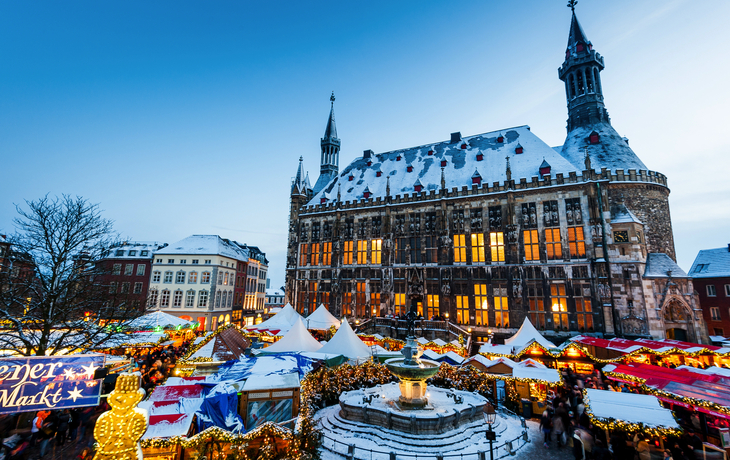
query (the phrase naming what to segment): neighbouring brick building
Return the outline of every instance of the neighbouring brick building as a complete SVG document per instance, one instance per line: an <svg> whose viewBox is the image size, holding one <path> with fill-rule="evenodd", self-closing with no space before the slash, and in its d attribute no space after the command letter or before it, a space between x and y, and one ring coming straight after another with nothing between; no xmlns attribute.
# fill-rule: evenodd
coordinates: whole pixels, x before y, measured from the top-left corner
<svg viewBox="0 0 730 460"><path fill-rule="evenodd" d="M444 317L472 328L477 339L484 339L491 328L498 338L513 334L527 315L539 330L557 339L581 333L707 341L691 280L676 264L666 176L647 167L612 126L604 102L601 75L605 59L593 49L573 12L565 58L557 73L565 88L568 107L567 138L561 147L549 147L525 125L469 136L453 133L448 140L377 154L369 149L339 172L340 141L335 125L334 98L321 145L320 176L312 188L301 159L291 189L286 286L287 300L302 314L309 314L322 302L337 316L365 317L405 313L413 306L425 317Z"/></svg>
<svg viewBox="0 0 730 460"><path fill-rule="evenodd" d="M730 336L730 244L726 247L713 249L701 250L694 261L689 273L692 278L695 288L699 296L699 301L706 324L710 336L726 337Z"/></svg>

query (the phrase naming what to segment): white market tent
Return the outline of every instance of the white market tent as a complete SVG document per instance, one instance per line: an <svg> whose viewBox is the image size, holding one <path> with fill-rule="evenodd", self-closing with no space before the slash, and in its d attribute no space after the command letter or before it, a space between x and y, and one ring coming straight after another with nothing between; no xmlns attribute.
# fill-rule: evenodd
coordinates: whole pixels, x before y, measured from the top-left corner
<svg viewBox="0 0 730 460"><path fill-rule="evenodd" d="M245 327L248 330L265 330L286 332L290 330L298 318L301 319L301 315L288 303L281 309L281 311L265 321L259 324Z"/></svg>
<svg viewBox="0 0 730 460"><path fill-rule="evenodd" d="M533 343L537 343L547 349L551 349L556 347L553 343L544 338L540 332L535 329L527 316L520 328L513 336L505 340L505 345L486 343L480 349L480 353L495 355L512 355L516 354L521 350Z"/></svg>
<svg viewBox="0 0 730 460"><path fill-rule="evenodd" d="M328 343L318 350L320 354L343 355L350 359L370 358L372 354L371 350L354 332L346 319L343 319L341 327Z"/></svg>
<svg viewBox="0 0 730 460"><path fill-rule="evenodd" d="M298 317L290 330L278 341L262 350L265 353L292 352L317 352L323 347L308 331L300 317Z"/></svg>
<svg viewBox="0 0 730 460"><path fill-rule="evenodd" d="M680 429L673 415L671 410L662 407L657 397L650 395L616 392L592 389L586 389L586 398L584 402L586 406L586 410L590 416L604 422L608 422L612 419L657 429Z"/></svg>
<svg viewBox="0 0 730 460"><path fill-rule="evenodd" d="M319 304L321 305L310 315L306 318L305 323L308 329L327 330L331 327L340 328L341 321L331 314L323 304Z"/></svg>
<svg viewBox="0 0 730 460"><path fill-rule="evenodd" d="M135 319L128 324L128 327L134 330L141 330L154 329L158 327L164 328L169 325L174 326L172 327L191 325L192 321L185 320L173 315L160 311L155 311L139 317Z"/></svg>

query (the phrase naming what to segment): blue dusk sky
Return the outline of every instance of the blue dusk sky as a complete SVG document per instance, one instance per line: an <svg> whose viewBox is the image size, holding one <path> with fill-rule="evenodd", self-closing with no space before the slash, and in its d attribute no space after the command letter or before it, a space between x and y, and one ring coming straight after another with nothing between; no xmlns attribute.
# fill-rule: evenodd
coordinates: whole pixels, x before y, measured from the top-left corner
<svg viewBox="0 0 730 460"><path fill-rule="evenodd" d="M15 205L50 194L77 194L99 204L123 237L173 243L191 234L215 234L260 247L269 256L272 287L283 285L290 183L302 155L313 184L319 173L319 147L334 90L337 127L342 143L341 168L368 149L380 152L444 140L455 130L470 135L526 124L551 147L563 144L567 114L564 88L556 73L564 58L571 15L565 0L499 1L339 1L302 2L72 1L0 1L0 233L12 233ZM649 168L668 176L674 234L680 266L687 271L699 249L726 246L730 221L730 139L726 139L730 92L728 59L730 3L724 0L689 1L581 0L576 10L586 34L607 63L601 79L613 125Z"/></svg>

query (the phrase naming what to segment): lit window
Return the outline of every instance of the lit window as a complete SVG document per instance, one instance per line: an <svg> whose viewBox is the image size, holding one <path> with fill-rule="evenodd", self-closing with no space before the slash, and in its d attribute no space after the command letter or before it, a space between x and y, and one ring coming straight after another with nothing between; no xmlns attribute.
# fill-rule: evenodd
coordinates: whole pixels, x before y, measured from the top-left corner
<svg viewBox="0 0 730 460"><path fill-rule="evenodd" d="M322 260L322 265L327 266L331 265L332 248L332 244L331 242L330 242L323 243Z"/></svg>
<svg viewBox="0 0 730 460"><path fill-rule="evenodd" d="M160 306L163 307L169 307L170 297L170 291L166 289L161 292L160 302Z"/></svg>
<svg viewBox="0 0 730 460"><path fill-rule="evenodd" d="M199 290L199 298L198 307L207 307L208 297L209 293L205 290L201 290L200 292Z"/></svg>
<svg viewBox="0 0 730 460"><path fill-rule="evenodd" d="M562 248L560 230L559 228L551 228L549 229L545 229L546 251L548 260L557 260L562 259Z"/></svg>
<svg viewBox="0 0 730 460"><path fill-rule="evenodd" d="M381 264L382 244L382 239L372 239L370 248L371 252L370 259L371 264Z"/></svg>
<svg viewBox="0 0 730 460"><path fill-rule="evenodd" d="M308 255L309 245L305 243L301 244L300 245L300 258L299 265L302 266L306 266L308 263Z"/></svg>
<svg viewBox="0 0 730 460"><path fill-rule="evenodd" d="M505 262L505 256L504 241L503 232L490 232L490 240L491 262Z"/></svg>
<svg viewBox="0 0 730 460"><path fill-rule="evenodd" d="M485 258L484 235L480 233L471 233L472 257L472 263L485 263Z"/></svg>
<svg viewBox="0 0 730 460"><path fill-rule="evenodd" d="M125 267L125 271L124 275L127 276L131 276L133 273L134 268L134 264L126 264Z"/></svg>
<svg viewBox="0 0 730 460"><path fill-rule="evenodd" d="M315 266L319 265L320 257L320 244L318 243L315 243L311 244L311 262L310 260L311 265ZM265 280L265 275L264 278Z"/></svg>
<svg viewBox="0 0 730 460"><path fill-rule="evenodd" d="M487 284L474 284L476 323L477 326L489 326L488 313Z"/></svg>
<svg viewBox="0 0 730 460"><path fill-rule="evenodd" d="M396 293L395 295L394 293L395 309L395 314L398 315L404 314L408 311L406 311L405 298L405 294L403 293Z"/></svg>
<svg viewBox="0 0 730 460"><path fill-rule="evenodd" d="M224 273L223 285L228 285L229 283L229 273L225 272L227 273Z"/></svg>
<svg viewBox="0 0 730 460"><path fill-rule="evenodd" d="M455 234L454 237L454 263L466 263L466 240L464 234Z"/></svg>
<svg viewBox="0 0 730 460"><path fill-rule="evenodd" d="M593 331L593 323L592 306L590 294L590 286L587 284L574 284L574 297L578 323L578 327L580 331Z"/></svg>
<svg viewBox="0 0 730 460"><path fill-rule="evenodd" d="M195 293L196 292L192 290L188 290L186 294L185 307L191 308L194 307Z"/></svg>
<svg viewBox="0 0 730 460"><path fill-rule="evenodd" d="M357 243L357 257L356 255L357 264L363 265L367 263L367 240L358 240Z"/></svg>
<svg viewBox="0 0 730 460"><path fill-rule="evenodd" d="M706 289L707 296L715 297L716 295L716 289L714 285L708 285L707 284Z"/></svg>
<svg viewBox="0 0 730 460"><path fill-rule="evenodd" d="M568 240L570 251L571 258L585 258L586 254L583 227L568 227Z"/></svg>
<svg viewBox="0 0 730 460"><path fill-rule="evenodd" d="M345 241L344 243L343 260L343 264L345 265L349 265L353 264L353 245L354 247L353 241Z"/></svg>
<svg viewBox="0 0 730 460"><path fill-rule="evenodd" d="M161 272L159 271L155 271L153 272L152 281L154 283L159 283L161 278Z"/></svg>
<svg viewBox="0 0 730 460"><path fill-rule="evenodd" d="M193 284L197 283L197 281L198 273L195 271L191 271L188 276L188 282L189 284Z"/></svg>
<svg viewBox="0 0 730 460"><path fill-rule="evenodd" d="M178 284L185 283L185 281L186 275L184 271L178 271L176 274L176 278L175 282Z"/></svg>
<svg viewBox="0 0 730 460"><path fill-rule="evenodd" d="M173 299L173 307L181 307L182 303L183 294L181 290L177 290L174 292Z"/></svg>
<svg viewBox="0 0 730 460"><path fill-rule="evenodd" d="M523 233L524 240L525 260L528 261L539 261L539 249L538 230L524 230Z"/></svg>
<svg viewBox="0 0 730 460"><path fill-rule="evenodd" d="M711 315L711 319L714 321L719 321L721 320L719 307L711 307L710 310Z"/></svg>
<svg viewBox="0 0 730 460"><path fill-rule="evenodd" d="M469 324L469 307L468 296L464 296L456 295L456 302L457 324Z"/></svg>
<svg viewBox="0 0 730 460"><path fill-rule="evenodd" d="M554 328L559 329L568 330L567 299L565 285L561 284L552 284L551 287L552 306L551 307L553 315Z"/></svg>
<svg viewBox="0 0 730 460"><path fill-rule="evenodd" d="M143 264L138 264L137 266L136 275L139 276L143 276L145 273L145 265Z"/></svg>
<svg viewBox="0 0 730 460"><path fill-rule="evenodd" d="M509 315L508 306L507 287L494 287L494 303L495 325L496 327L509 328Z"/></svg>
<svg viewBox="0 0 730 460"><path fill-rule="evenodd" d="M427 304L427 319L434 318L432 317L437 316L440 314L439 303L439 295L432 295L430 294L426 296Z"/></svg>
<svg viewBox="0 0 730 460"><path fill-rule="evenodd" d="M211 273L209 272L202 272L201 275L201 284L206 284L210 283Z"/></svg>

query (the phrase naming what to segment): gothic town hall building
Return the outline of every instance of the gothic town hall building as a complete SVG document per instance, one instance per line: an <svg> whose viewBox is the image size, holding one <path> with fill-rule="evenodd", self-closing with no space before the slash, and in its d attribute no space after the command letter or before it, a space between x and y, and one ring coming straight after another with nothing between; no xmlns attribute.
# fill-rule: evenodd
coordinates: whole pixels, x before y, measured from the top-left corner
<svg viewBox="0 0 730 460"><path fill-rule="evenodd" d="M567 136L562 147L549 147L525 125L469 136L454 133L445 141L377 154L369 150L339 171L340 142L335 125L334 100L321 144L320 175L313 187L301 163L292 184L286 282L286 299L302 314L309 314L322 303L335 315L362 318L406 313L413 305L425 318L441 317L473 329L476 340L484 340L490 328L498 338L512 335L527 316L537 328L558 339L581 333L611 336L667 338L691 341L708 341L691 279L677 266L668 200L669 190L666 176L648 168L612 126L605 104L601 76L605 60L592 46L573 12L564 62L557 71L564 84L568 107Z"/></svg>

